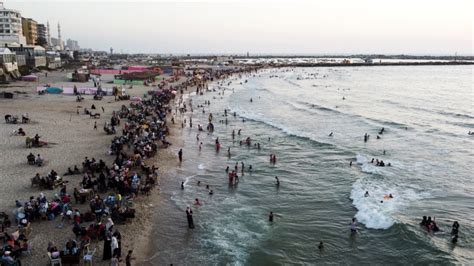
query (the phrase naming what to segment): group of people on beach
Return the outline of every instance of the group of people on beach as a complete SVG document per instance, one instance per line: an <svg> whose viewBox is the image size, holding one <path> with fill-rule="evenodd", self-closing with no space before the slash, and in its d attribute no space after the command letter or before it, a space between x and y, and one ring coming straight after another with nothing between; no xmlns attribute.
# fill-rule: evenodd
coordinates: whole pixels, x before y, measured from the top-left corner
<svg viewBox="0 0 474 266"><path fill-rule="evenodd" d="M175 96L169 88L158 91L150 91L148 97L140 102L132 102L128 108L124 104L121 109L113 112L109 125L114 129L121 124L121 120L127 120L123 125L122 134L112 140L108 154L115 157L111 165L106 164L103 160L85 157L81 169L75 165L67 169L65 176L82 175L82 181L79 188L75 186L74 191L71 195L67 189L67 183L53 170L49 171L47 175L41 176L38 172L32 179L32 185L36 184L41 188L52 189L61 188L50 200L42 193L37 197L31 197L27 200L16 199L15 220L19 228L14 234L6 234L3 222L2 229L8 241L1 251L3 261L9 261L11 257L15 263L22 263L18 260L22 252L29 249L28 235L31 222L46 220L53 220L61 216L61 222L56 228L61 228L66 224L72 224L72 231L76 236L76 240L66 241L64 249L58 248L51 243L47 250L52 258L60 258L64 260L72 256L81 256L81 252L95 240L104 241L103 260L110 260L113 265L117 265L121 257L121 233L113 226L115 222L120 224L135 217L135 210L132 206L133 199L140 194L147 195L157 183L158 168L154 165L148 165L146 159L153 157L159 148L171 145L166 139L169 131L165 118L170 111L168 104ZM40 166L44 165L44 160L40 153L36 156L31 152L27 157L28 164ZM30 141L33 147L42 146L41 138L37 133ZM80 205L89 202L89 210L81 210ZM130 265L132 251L129 252L126 258L127 265ZM105 218L107 223L102 223ZM105 197L100 196L107 193ZM90 223L88 227L84 225Z"/></svg>

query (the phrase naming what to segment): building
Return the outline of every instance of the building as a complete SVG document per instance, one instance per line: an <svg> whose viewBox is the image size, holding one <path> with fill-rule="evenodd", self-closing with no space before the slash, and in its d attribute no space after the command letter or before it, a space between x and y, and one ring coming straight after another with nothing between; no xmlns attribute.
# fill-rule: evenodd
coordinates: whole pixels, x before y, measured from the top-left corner
<svg viewBox="0 0 474 266"><path fill-rule="evenodd" d="M47 46L47 27L43 24L37 24L37 43L38 45Z"/></svg>
<svg viewBox="0 0 474 266"><path fill-rule="evenodd" d="M36 44L37 36L37 22L34 20L30 18L23 18L22 16L22 23L23 35L24 35L26 39L26 43L29 45L34 45Z"/></svg>
<svg viewBox="0 0 474 266"><path fill-rule="evenodd" d="M0 49L0 65L2 69L8 73L8 72L12 72L16 70L18 70L15 53L14 53L9 49L7 47L3 47L1 48Z"/></svg>
<svg viewBox="0 0 474 266"><path fill-rule="evenodd" d="M78 41L69 39L66 42L66 47L71 51L76 51L80 50L80 48L78 44Z"/></svg>
<svg viewBox="0 0 474 266"><path fill-rule="evenodd" d="M61 42L63 41L59 42L61 41L57 38L51 37L51 48L52 50L61 51L61 46L65 45Z"/></svg>
<svg viewBox="0 0 474 266"><path fill-rule="evenodd" d="M19 66L23 66L23 62L20 63L20 58L24 57L24 60L27 66L31 68L42 67L46 67L46 49L40 46L25 45L12 44L7 47L12 51L16 53L17 61Z"/></svg>
<svg viewBox="0 0 474 266"><path fill-rule="evenodd" d="M26 40L22 32L22 24L21 15L19 11L8 9L5 8L2 2L0 2L0 45L3 46L6 44L16 43L26 45Z"/></svg>
<svg viewBox="0 0 474 266"><path fill-rule="evenodd" d="M57 52L51 51L47 51L46 54L46 60L48 69L56 69L61 67L61 58L59 53Z"/></svg>

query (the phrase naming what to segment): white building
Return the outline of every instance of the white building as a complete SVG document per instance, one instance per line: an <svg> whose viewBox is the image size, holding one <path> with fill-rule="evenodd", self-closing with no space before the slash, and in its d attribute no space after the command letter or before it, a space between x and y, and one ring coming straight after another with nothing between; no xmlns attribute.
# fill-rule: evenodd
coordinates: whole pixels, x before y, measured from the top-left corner
<svg viewBox="0 0 474 266"><path fill-rule="evenodd" d="M6 44L16 43L26 45L26 39L23 35L22 30L22 18L20 12L15 10L7 9L4 7L3 2L0 1L0 46L4 46Z"/></svg>
<svg viewBox="0 0 474 266"><path fill-rule="evenodd" d="M80 48L78 44L78 41L70 39L68 39L66 43L67 44L66 47L69 48L70 51L76 51L80 50Z"/></svg>

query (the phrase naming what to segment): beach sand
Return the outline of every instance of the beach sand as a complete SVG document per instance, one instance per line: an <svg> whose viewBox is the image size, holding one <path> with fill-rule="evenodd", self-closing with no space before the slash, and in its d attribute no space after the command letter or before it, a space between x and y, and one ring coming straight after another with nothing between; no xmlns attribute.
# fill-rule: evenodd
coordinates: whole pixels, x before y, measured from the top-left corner
<svg viewBox="0 0 474 266"><path fill-rule="evenodd" d="M36 187L31 187L31 178L37 173L43 175L53 169L67 182L67 193L72 194L74 187L79 187L83 175L63 176L67 168L76 165L80 168L85 157L103 159L109 166L113 160L113 156L108 156L107 151L114 135L106 135L102 128L105 122L110 120L112 111L120 109L121 105L129 106L129 101L115 101L111 95L100 101L94 101L90 95L85 96L84 102L77 103L74 96L58 95L38 95L34 88L38 85L46 82L59 87L64 85L81 87L92 86L92 83L73 83L64 81L65 72L50 72L47 78L41 77L41 83L16 82L6 87L1 87L0 91L17 91L25 94L15 94L14 99L0 99L0 115L11 114L20 116L27 112L32 122L28 124L6 124L3 120L0 127L0 198L0 210L9 214L13 224L7 231L11 232L16 228L12 212L15 208L15 200L26 201L31 196L38 197L41 191L50 200L60 189L43 191ZM152 229L151 215L155 205L159 203L159 186L152 191L150 196L140 196L135 201L136 217L131 223L115 226L122 234L122 253L123 259L129 248L134 250L133 257L137 258L133 264L140 264L140 261L147 260L143 256L148 253L150 233ZM32 247L31 254L22 255L21 260L24 265L45 265L48 261L46 247L50 240L62 249L67 240L75 237L72 231L72 224L67 224L62 228L56 228L61 219L58 217L51 221L33 222L29 242ZM158 166L160 176L171 170L177 163L176 155L167 149L160 149L157 155L148 161ZM21 126L29 137L38 134L49 143L48 147L27 149L25 145L25 137L10 134ZM102 262L102 252L103 242L93 241L91 249L97 248L94 258L94 265L109 265L110 261ZM45 160L45 165L41 167L27 165L26 157L30 152L41 155ZM83 107L90 108L93 103L98 108L94 111L101 114L100 119L93 119L83 113ZM151 87L135 86L130 90L126 92L133 96L142 96ZM180 128L169 123L171 135L168 140L174 143L178 138ZM72 207L77 208L83 212L89 209L88 204L78 205L73 203ZM113 84L104 84L103 87L110 88ZM98 130L92 129L96 121ZM101 107L106 111L102 112Z"/></svg>

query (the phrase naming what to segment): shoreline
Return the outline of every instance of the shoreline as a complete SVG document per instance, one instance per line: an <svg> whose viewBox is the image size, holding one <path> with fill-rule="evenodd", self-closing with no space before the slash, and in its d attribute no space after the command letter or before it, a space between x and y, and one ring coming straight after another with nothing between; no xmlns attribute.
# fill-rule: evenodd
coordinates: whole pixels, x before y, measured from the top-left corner
<svg viewBox="0 0 474 266"><path fill-rule="evenodd" d="M74 96L56 95L37 95L34 91L35 83L19 82L13 86L9 86L4 89L15 89L16 96L13 100L1 99L0 111L5 114L20 115L28 112L32 122L27 124L7 124L0 129L1 136L3 135L1 160L8 162L0 168L0 184L2 195L0 202L3 207L0 211L9 214L12 225L7 231L10 235L17 226L10 210L14 208L15 200L23 201L36 196L43 192L48 199L53 199L59 188L48 190L31 187L30 178L38 171L42 176L51 170L55 169L67 184L69 195L82 176L62 176L68 166L79 165L83 157L102 159L110 166L114 156L106 155L111 139L117 135L106 135L101 128L104 121L108 121L112 116L112 111L118 111L122 105L129 106L131 101L114 101L109 95L101 101L91 100L92 96L85 96L85 101L77 103ZM158 187L152 190L149 196L141 195L133 202L137 217L130 223L114 226L122 232L122 260L129 249L134 249L133 256L136 264L147 263L152 250L152 233L154 229L154 209L161 201L159 182L164 177L170 176L177 168L177 160L172 148L158 150L156 156L146 159L148 165L158 164ZM19 257L23 264L30 265L40 261L45 263L48 259L45 246L51 241L61 250L67 240L76 238L71 229L73 223L67 222L63 225L59 218L44 222L31 222L31 233L27 237L32 249L30 253ZM12 135L12 131L23 127L27 136L38 134L49 143L48 147L29 149L24 148L24 137ZM182 141L181 137L180 120L175 115L175 124L170 123L171 115L167 115L166 120L170 130L168 137L174 146L179 146ZM45 161L43 167L27 166L25 157L29 152L41 154ZM98 265L110 265L110 260L101 261L103 242L91 242L92 249L96 249L94 263ZM91 104L98 105L96 112L103 114L100 120L84 117L82 109ZM141 96L153 87L136 86L131 90L126 91L132 96ZM78 208L81 213L86 213L88 204L72 204L73 209ZM187 86L183 96L191 94L193 89L202 85L193 84ZM61 72L50 72L49 78L55 79L61 76ZM175 108L177 98L168 103L169 108ZM168 84L168 86L180 85L179 80ZM98 122L98 130L93 130L94 122ZM112 190L101 195L107 196ZM191 79L185 76L186 83ZM120 133L122 126L116 129ZM21 175L22 179L14 178ZM12 177L15 182L9 182Z"/></svg>

